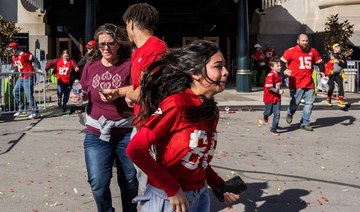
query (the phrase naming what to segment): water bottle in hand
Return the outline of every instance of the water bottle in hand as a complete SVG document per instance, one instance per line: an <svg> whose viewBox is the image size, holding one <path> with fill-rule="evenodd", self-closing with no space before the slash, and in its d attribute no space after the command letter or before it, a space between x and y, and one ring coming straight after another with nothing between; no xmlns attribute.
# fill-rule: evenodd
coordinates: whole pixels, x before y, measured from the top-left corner
<svg viewBox="0 0 360 212"><path fill-rule="evenodd" d="M81 106L83 104L82 93L82 86L79 81L80 80L76 79L73 84L72 89L73 94L78 96L79 97L79 101L74 105Z"/></svg>

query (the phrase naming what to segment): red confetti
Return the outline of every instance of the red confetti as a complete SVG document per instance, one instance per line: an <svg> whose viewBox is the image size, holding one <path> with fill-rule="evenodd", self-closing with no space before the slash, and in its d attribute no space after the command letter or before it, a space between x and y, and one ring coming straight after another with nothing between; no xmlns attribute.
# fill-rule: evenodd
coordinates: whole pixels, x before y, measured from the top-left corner
<svg viewBox="0 0 360 212"><path fill-rule="evenodd" d="M27 185L31 185L33 182L31 179L29 179Z"/></svg>
<svg viewBox="0 0 360 212"><path fill-rule="evenodd" d="M233 209L233 206L228 206L227 209L229 210Z"/></svg>
<svg viewBox="0 0 360 212"><path fill-rule="evenodd" d="M254 167L257 166L253 163L249 164Z"/></svg>
<svg viewBox="0 0 360 212"><path fill-rule="evenodd" d="M38 210L37 209L33 209L32 212L38 212Z"/></svg>
<svg viewBox="0 0 360 212"><path fill-rule="evenodd" d="M225 114L237 113L233 110L228 110L230 111L226 111Z"/></svg>
<svg viewBox="0 0 360 212"><path fill-rule="evenodd" d="M318 199L317 198L317 202L319 205L323 205L321 201Z"/></svg>
<svg viewBox="0 0 360 212"><path fill-rule="evenodd" d="M14 189L13 188L9 188L8 191L9 192L14 192Z"/></svg>
<svg viewBox="0 0 360 212"><path fill-rule="evenodd" d="M326 197L322 197L323 200L327 202L329 202L328 198Z"/></svg>

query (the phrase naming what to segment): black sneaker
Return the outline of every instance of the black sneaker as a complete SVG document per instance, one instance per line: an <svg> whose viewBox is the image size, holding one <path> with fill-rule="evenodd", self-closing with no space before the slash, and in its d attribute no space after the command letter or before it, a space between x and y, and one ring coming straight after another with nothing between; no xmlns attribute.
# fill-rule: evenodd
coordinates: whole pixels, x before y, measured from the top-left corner
<svg viewBox="0 0 360 212"><path fill-rule="evenodd" d="M270 132L272 135L279 136L281 134L276 130L271 130Z"/></svg>
<svg viewBox="0 0 360 212"><path fill-rule="evenodd" d="M300 128L305 130L308 131L313 131L313 128L311 126L307 125L301 125Z"/></svg>
<svg viewBox="0 0 360 212"><path fill-rule="evenodd" d="M287 114L286 118L286 122L289 124L293 123L292 122L293 116L289 114Z"/></svg>

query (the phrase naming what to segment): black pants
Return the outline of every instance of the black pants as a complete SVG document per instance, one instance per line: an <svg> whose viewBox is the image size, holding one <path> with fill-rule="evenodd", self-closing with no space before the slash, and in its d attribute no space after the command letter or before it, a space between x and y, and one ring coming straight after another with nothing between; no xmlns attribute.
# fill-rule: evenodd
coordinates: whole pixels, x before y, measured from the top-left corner
<svg viewBox="0 0 360 212"><path fill-rule="evenodd" d="M342 79L341 73L336 73L329 76L328 84L329 88L327 96L330 97L332 96L334 89L334 82L336 82L338 86L338 96L344 96L343 81L343 77Z"/></svg>

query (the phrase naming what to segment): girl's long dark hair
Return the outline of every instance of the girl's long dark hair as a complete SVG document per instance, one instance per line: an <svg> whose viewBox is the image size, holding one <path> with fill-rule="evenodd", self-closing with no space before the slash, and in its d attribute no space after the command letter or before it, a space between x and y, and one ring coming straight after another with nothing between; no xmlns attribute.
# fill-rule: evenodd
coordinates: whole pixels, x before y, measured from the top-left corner
<svg viewBox="0 0 360 212"><path fill-rule="evenodd" d="M140 110L138 115L136 124L140 124L140 125L156 111L161 101L170 95L185 91L188 88L190 88L193 81L192 76L194 74L199 74L206 78L213 83L218 83L209 79L207 75L206 65L209 61L211 57L219 51L218 47L215 43L204 40L198 40L182 48L172 49L167 52L162 58L152 63L143 74L141 82L141 88L139 100ZM212 121L218 114L218 110L216 103L213 99L208 99L204 96L200 96L204 103L197 107L190 107L186 109L186 118L191 121L207 120Z"/></svg>

